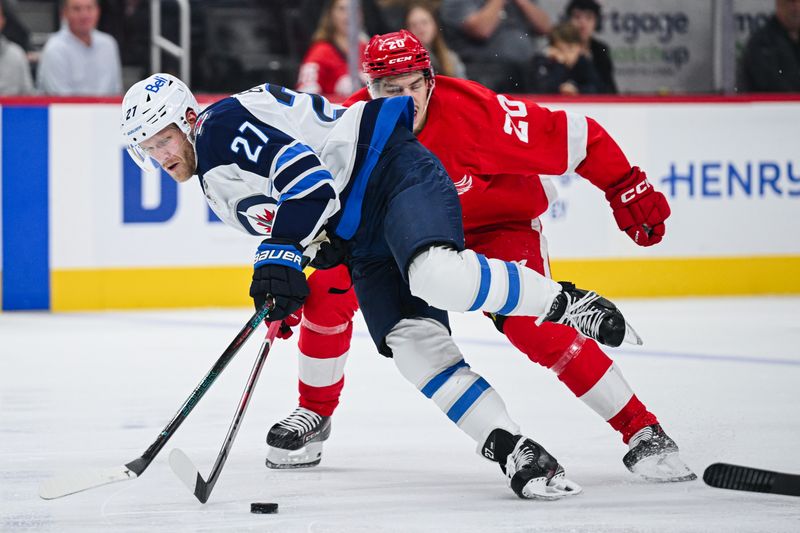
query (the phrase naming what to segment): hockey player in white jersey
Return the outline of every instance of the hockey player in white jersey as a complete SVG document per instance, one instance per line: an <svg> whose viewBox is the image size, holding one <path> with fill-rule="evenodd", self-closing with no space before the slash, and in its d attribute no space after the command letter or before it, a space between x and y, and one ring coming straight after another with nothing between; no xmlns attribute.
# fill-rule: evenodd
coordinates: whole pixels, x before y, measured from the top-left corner
<svg viewBox="0 0 800 533"><path fill-rule="evenodd" d="M580 486L564 478L564 469L541 445L522 435L497 392L468 365L450 336L446 311L482 310L507 315L539 316L543 320L572 324L576 315L591 315L602 330L627 331L625 320L612 304L570 284L558 284L521 265L489 258L465 248L459 201L452 182L437 159L416 141L411 132L414 111L411 99L405 97L359 102L346 110L329 104L324 98L266 84L221 100L201 112L193 95L183 82L167 74L156 74L131 86L122 103L122 130L130 155L146 169L154 161L179 183L197 176L210 207L229 225L263 239L256 251L250 294L259 309L271 294L275 303L268 319L280 321L301 307L309 292L300 259L305 254L312 258L325 238L344 244L361 309L379 353L392 357L401 373L476 442L479 454L499 463L515 493L522 498L554 499L580 492ZM272 217L268 233L260 229L256 212Z"/></svg>

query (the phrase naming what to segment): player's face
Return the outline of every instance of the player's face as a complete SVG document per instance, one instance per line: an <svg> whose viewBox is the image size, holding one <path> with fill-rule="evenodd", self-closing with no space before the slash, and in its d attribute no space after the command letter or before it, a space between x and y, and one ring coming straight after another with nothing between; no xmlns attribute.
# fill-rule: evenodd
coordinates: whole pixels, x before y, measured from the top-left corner
<svg viewBox="0 0 800 533"><path fill-rule="evenodd" d="M176 181L180 183L187 181L194 175L196 168L196 158L194 150L186 135L176 125L172 124L161 131L151 138L139 144L140 148L153 159Z"/></svg>
<svg viewBox="0 0 800 533"><path fill-rule="evenodd" d="M420 71L382 78L373 82L373 97L411 96L413 100L415 113L414 124L414 133L418 134L424 126L427 117L428 97L430 83Z"/></svg>

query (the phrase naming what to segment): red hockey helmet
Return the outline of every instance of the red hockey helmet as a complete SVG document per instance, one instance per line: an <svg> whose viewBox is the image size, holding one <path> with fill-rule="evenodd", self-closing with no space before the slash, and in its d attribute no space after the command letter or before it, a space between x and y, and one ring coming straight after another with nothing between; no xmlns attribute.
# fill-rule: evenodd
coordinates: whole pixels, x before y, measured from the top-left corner
<svg viewBox="0 0 800 533"><path fill-rule="evenodd" d="M369 41L364 54L365 60L362 64L362 70L372 80L421 70L427 77L433 75L429 53L415 35L405 29L399 31L375 36Z"/></svg>

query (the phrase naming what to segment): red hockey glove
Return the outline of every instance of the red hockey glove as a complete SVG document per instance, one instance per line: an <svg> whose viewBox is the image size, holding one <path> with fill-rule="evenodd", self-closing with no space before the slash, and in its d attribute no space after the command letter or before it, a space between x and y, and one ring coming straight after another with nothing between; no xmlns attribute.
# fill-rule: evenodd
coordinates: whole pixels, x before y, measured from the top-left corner
<svg viewBox="0 0 800 533"><path fill-rule="evenodd" d="M619 228L627 233L635 243L641 246L651 246L661 241L665 233L665 226L664 221L670 216L670 208L664 195L660 192L655 191L653 187L647 180L645 173L637 167L633 167L630 173L625 179L606 190L606 197L610 204Z"/></svg>
<svg viewBox="0 0 800 533"><path fill-rule="evenodd" d="M302 317L302 308L289 315L281 322L281 325L276 335L279 339L289 339L293 334L292 328L300 324Z"/></svg>

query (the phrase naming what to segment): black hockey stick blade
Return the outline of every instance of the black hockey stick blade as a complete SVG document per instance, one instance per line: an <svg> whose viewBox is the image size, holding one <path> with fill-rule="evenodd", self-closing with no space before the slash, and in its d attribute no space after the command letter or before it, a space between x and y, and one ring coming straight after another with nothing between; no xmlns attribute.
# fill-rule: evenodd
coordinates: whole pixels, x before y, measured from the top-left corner
<svg viewBox="0 0 800 533"><path fill-rule="evenodd" d="M281 321L275 321L270 324L265 338L259 352L224 441L207 481L202 477L197 468L185 452L177 448L172 450L169 457L169 463L172 470L201 503L206 503L218 479L229 454L236 436L240 427L267 356L281 326Z"/></svg>
<svg viewBox="0 0 800 533"><path fill-rule="evenodd" d="M796 496L800 496L800 475L770 471L751 467L722 463L715 463L707 467L703 475L703 479L707 485L717 488L721 488L733 490Z"/></svg>
<svg viewBox="0 0 800 533"><path fill-rule="evenodd" d="M164 429L159 434L157 438L141 456L124 465L100 469L86 469L62 473L42 482L39 489L39 496L43 499L50 500L112 483L135 479L141 475L193 409L239 350L269 313L272 303L271 298L269 303L256 312L243 327Z"/></svg>

